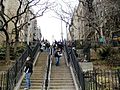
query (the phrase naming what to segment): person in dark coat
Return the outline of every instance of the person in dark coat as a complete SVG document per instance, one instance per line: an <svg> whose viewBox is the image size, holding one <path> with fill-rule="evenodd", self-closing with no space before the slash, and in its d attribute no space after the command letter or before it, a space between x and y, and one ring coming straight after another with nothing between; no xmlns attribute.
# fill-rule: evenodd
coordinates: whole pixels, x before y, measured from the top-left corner
<svg viewBox="0 0 120 90"><path fill-rule="evenodd" d="M59 66L60 60L61 55L62 57L62 53L60 49L60 48L57 47L56 51L55 52L55 56L54 54L56 61L56 66Z"/></svg>
<svg viewBox="0 0 120 90"><path fill-rule="evenodd" d="M83 51L84 55L84 59L88 61L90 61L90 51L91 45L89 40L86 40L84 44Z"/></svg>
<svg viewBox="0 0 120 90"><path fill-rule="evenodd" d="M30 78L33 72L33 62L32 62L30 57L28 56L26 60L25 67L24 66L25 77L26 81L24 90L26 90L30 89L31 83Z"/></svg>

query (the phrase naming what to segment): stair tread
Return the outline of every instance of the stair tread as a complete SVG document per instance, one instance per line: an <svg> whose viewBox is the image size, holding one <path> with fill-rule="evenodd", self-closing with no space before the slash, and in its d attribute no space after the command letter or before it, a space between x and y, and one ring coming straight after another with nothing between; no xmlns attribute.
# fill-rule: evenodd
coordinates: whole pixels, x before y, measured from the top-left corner
<svg viewBox="0 0 120 90"><path fill-rule="evenodd" d="M75 89L75 86L65 86L61 85L63 86L51 86L48 88L53 89Z"/></svg>
<svg viewBox="0 0 120 90"><path fill-rule="evenodd" d="M68 88L70 89L65 88L67 89L48 89L51 90L77 90L74 88L72 89Z"/></svg>

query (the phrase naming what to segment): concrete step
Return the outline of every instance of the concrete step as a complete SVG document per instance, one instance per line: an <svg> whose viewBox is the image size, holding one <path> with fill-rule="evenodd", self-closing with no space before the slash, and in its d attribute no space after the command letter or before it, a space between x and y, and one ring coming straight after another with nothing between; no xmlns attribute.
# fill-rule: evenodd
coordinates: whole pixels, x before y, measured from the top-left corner
<svg viewBox="0 0 120 90"><path fill-rule="evenodd" d="M43 84L43 82L32 82L31 86L42 86ZM26 83L22 83L22 86L26 85L24 84Z"/></svg>
<svg viewBox="0 0 120 90"><path fill-rule="evenodd" d="M65 83L50 83L50 86L73 86L75 85L71 82L69 83L63 82Z"/></svg>
<svg viewBox="0 0 120 90"><path fill-rule="evenodd" d="M41 88L37 89L28 89L31 90L41 90ZM20 89L18 90L24 90L24 88Z"/></svg>
<svg viewBox="0 0 120 90"><path fill-rule="evenodd" d="M45 79L42 78L40 79L31 79L31 83L43 83L41 82ZM25 83L25 81L24 79L22 83Z"/></svg>
<svg viewBox="0 0 120 90"><path fill-rule="evenodd" d="M62 81L65 82L63 81L70 82L74 80L72 78L66 79L68 78L51 78L51 80L50 78L51 82L58 81Z"/></svg>
<svg viewBox="0 0 120 90"><path fill-rule="evenodd" d="M60 88L56 89L52 88L54 89L48 89L51 90L76 90L74 88L72 89L73 88L69 88L67 89L68 88L64 89L66 88L62 89L63 88L59 89Z"/></svg>
<svg viewBox="0 0 120 90"><path fill-rule="evenodd" d="M41 88L42 90L42 86L38 85L40 86L30 86L32 87L28 90L36 89L34 90L38 89L40 90ZM20 86L22 87L18 90L24 90L24 86Z"/></svg>
<svg viewBox="0 0 120 90"><path fill-rule="evenodd" d="M70 86L52 86L48 87L51 89L49 90L56 89L65 89L63 90L70 89L74 89L75 90L75 88L72 84L72 86L68 85Z"/></svg>
<svg viewBox="0 0 120 90"><path fill-rule="evenodd" d="M61 78L61 74L60 76L56 75L57 76L51 76L51 78L57 79L57 78L62 79L70 79L71 77L72 76L65 77L67 76L62 76L62 78Z"/></svg>

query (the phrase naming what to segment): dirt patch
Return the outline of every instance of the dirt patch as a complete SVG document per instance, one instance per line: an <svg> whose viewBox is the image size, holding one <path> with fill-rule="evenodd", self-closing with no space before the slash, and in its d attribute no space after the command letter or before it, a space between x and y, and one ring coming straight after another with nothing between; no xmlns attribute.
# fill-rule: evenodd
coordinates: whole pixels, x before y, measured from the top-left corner
<svg viewBox="0 0 120 90"><path fill-rule="evenodd" d="M5 60L1 60L0 63L0 72L3 71L5 71L9 69L14 63L12 60L11 62L11 60L6 62Z"/></svg>
<svg viewBox="0 0 120 90"><path fill-rule="evenodd" d="M116 68L114 67L109 64L104 60L96 60L92 61L93 63L93 67L96 69L107 70L111 70L109 69Z"/></svg>

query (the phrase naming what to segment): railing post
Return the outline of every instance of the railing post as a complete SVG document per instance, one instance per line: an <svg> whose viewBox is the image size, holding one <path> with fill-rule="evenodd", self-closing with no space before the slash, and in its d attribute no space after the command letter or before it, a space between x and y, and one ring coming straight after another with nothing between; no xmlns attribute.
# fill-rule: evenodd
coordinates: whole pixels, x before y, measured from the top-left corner
<svg viewBox="0 0 120 90"><path fill-rule="evenodd" d="M18 63L18 61L16 61L15 67L14 71L15 69L15 78L17 76L17 72L19 71L17 71L18 67L17 69ZM14 83L15 85L17 81L16 78Z"/></svg>
<svg viewBox="0 0 120 90"><path fill-rule="evenodd" d="M119 86L120 88L120 70L118 69L117 68L117 72L118 78Z"/></svg>
<svg viewBox="0 0 120 90"><path fill-rule="evenodd" d="M83 81L82 79L83 85L82 90L85 90L85 83L84 72L82 72L82 77Z"/></svg>
<svg viewBox="0 0 120 90"><path fill-rule="evenodd" d="M1 83L0 90L4 90L4 76L5 78L4 74L5 76L4 71L1 76Z"/></svg>
<svg viewBox="0 0 120 90"><path fill-rule="evenodd" d="M5 76L6 80L6 90L8 90L9 86L8 88L9 82L9 69L7 73L6 74L6 78Z"/></svg>
<svg viewBox="0 0 120 90"><path fill-rule="evenodd" d="M95 79L96 81L97 79L97 74L96 70L94 70L95 75ZM97 81L95 82L95 86L96 90L97 90Z"/></svg>

